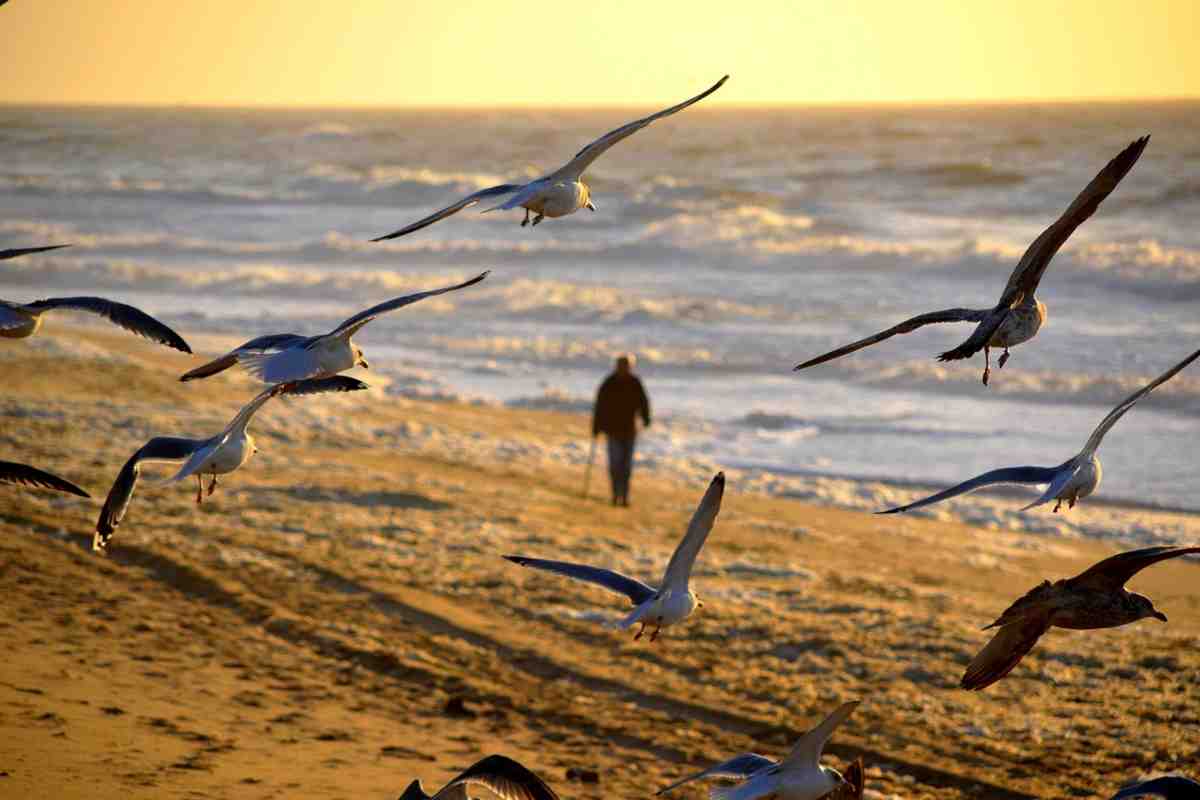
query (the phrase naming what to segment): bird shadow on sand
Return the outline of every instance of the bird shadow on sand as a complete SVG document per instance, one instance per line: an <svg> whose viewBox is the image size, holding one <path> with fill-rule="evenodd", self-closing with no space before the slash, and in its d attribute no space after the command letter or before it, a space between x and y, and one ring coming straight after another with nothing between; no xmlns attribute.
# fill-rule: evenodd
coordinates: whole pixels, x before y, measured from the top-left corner
<svg viewBox="0 0 1200 800"><path fill-rule="evenodd" d="M361 492L345 489L332 489L317 487L295 486L273 490L295 500L320 503L342 503L364 507L386 507L398 509L415 509L437 511L453 508L452 504L414 493L386 491L369 491Z"/></svg>

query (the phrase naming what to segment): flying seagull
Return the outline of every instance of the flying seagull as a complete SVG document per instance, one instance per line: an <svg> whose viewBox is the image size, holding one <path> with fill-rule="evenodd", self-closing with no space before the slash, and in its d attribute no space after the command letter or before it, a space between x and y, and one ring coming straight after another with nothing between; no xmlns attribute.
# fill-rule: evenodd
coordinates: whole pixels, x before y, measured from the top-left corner
<svg viewBox="0 0 1200 800"><path fill-rule="evenodd" d="M59 249L72 246L68 244L61 245L43 246L37 247L6 249L0 250L0 260L5 260L27 255Z"/></svg>
<svg viewBox="0 0 1200 800"><path fill-rule="evenodd" d="M641 626L633 639L640 639L649 624L655 625L649 641L655 641L661 628L673 625L685 619L702 604L688 586L690 575L697 556L712 528L719 511L726 478L722 472L715 475L694 514L684 537L674 552L658 589L611 570L591 566L505 554L505 559L522 566L553 572L578 580L595 584L614 592L627 595L636 608L616 626L623 630L639 622Z"/></svg>
<svg viewBox="0 0 1200 800"><path fill-rule="evenodd" d="M978 323L970 337L958 346L939 355L939 362L970 358L982 349L985 354L985 367L982 378L984 385L988 384L990 373L990 348L1004 348L997 367L1002 369L1009 357L1009 348L1033 339L1047 319L1046 306L1035 297L1036 290L1052 258L1076 229L1091 216L1138 160L1150 137L1145 136L1134 141L1106 165L1075 199L1062 216L1038 236L1025 253L1012 273L997 305L989 309L954 308L921 314L874 335L801 363L793 369L800 370L838 358L900 334L909 333L929 324L955 322Z"/></svg>
<svg viewBox="0 0 1200 800"><path fill-rule="evenodd" d="M504 184L477 191L438 211L399 230L372 240L376 242L396 238L419 230L480 202L511 195L506 201L485 211L508 210L520 207L525 209L525 217L520 226L530 225L530 213L537 215L531 220L534 227L546 217L556 218L571 214L583 208L595 211L590 188L582 179L582 175L595 160L614 145L659 119L675 114L698 102L718 90L729 79L727 74L705 91L681 103L619 127L605 134L579 151L570 162L553 172L525 184Z"/></svg>
<svg viewBox="0 0 1200 800"><path fill-rule="evenodd" d="M398 800L448 800L466 797L466 787L471 784L481 785L503 800L558 800L558 796L546 783L530 770L514 760L500 755L490 755L474 764L451 780L431 797L423 789L419 780L413 780Z"/></svg>
<svg viewBox="0 0 1200 800"><path fill-rule="evenodd" d="M1147 618L1154 618L1166 623L1167 617L1156 609L1148 597L1126 591L1123 585L1140 571L1160 561L1200 552L1200 547L1157 546L1124 552L1102 560L1077 576L1052 583L1046 580L1012 604L1001 616L983 630L997 627L1001 628L971 662L961 680L961 687L970 690L983 689L1006 676L1034 646L1038 639L1052 627L1081 630L1117 627Z"/></svg>
<svg viewBox="0 0 1200 800"><path fill-rule="evenodd" d="M31 466L12 462L0 461L0 484L11 484L50 489L75 495L86 498L90 498L89 494L83 489L64 479Z"/></svg>
<svg viewBox="0 0 1200 800"><path fill-rule="evenodd" d="M119 326L136 334L185 353L192 353L191 348L175 331L142 311L132 306L96 297L67 297L46 299L24 304L0 300L0 338L26 338L34 335L41 327L43 316L47 311L58 310L85 311L103 316Z"/></svg>
<svg viewBox="0 0 1200 800"><path fill-rule="evenodd" d="M1001 468L987 472L957 485L915 502L877 513L888 514L902 512L929 505L991 485L1003 484L1049 485L1039 498L1021 509L1026 510L1055 500L1055 513L1065 501L1071 509L1077 501L1092 494L1098 486L1102 477L1101 463L1096 453L1104 437L1120 418L1145 396L1186 367L1200 355L1198 350L1118 404L1100 423L1092 433L1082 450L1066 462L1054 467L1025 466Z"/></svg>
<svg viewBox="0 0 1200 800"><path fill-rule="evenodd" d="M104 550L128 509L144 462L186 461L177 473L164 483L174 483L195 474L197 482L196 504L203 500L203 476L210 475L209 496L216 490L218 475L231 473L245 464L257 449L247 428L253 416L269 399L283 395L305 395L329 392L345 392L367 389L366 383L347 376L334 377L275 385L263 391L241 410L221 433L207 439L200 440L175 437L156 437L151 439L131 456L122 468L108 494L98 519L92 547L99 553Z"/></svg>
<svg viewBox="0 0 1200 800"><path fill-rule="evenodd" d="M296 381L311 378L328 377L357 366L369 368L362 351L350 339L361 328L379 316L427 298L458 290L481 282L491 271L486 271L471 279L456 285L395 298L358 313L344 321L329 333L310 337L293 334L272 334L252 339L218 358L186 373L179 380L185 381L212 376L238 364L264 382L272 384Z"/></svg>
<svg viewBox="0 0 1200 800"><path fill-rule="evenodd" d="M842 705L817 726L801 737L782 761L778 762L754 753L746 753L678 781L658 791L659 796L685 783L704 778L727 778L740 780L737 785L712 790L709 797L713 800L754 800L771 796L784 800L818 800L845 785L845 779L834 769L819 764L823 749L835 730L859 706L859 701L851 701Z"/></svg>
<svg viewBox="0 0 1200 800"><path fill-rule="evenodd" d="M1127 786L1111 798L1111 800L1124 800L1137 797L1158 797L1167 800L1200 800L1200 783L1182 776L1166 776Z"/></svg>

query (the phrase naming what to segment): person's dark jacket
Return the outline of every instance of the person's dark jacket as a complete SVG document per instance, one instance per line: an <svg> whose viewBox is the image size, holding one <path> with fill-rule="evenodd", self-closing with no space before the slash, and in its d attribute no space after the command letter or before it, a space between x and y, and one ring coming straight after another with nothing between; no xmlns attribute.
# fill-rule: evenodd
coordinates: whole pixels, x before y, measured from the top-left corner
<svg viewBox="0 0 1200 800"><path fill-rule="evenodd" d="M615 372L608 376L599 388L594 409L592 429L594 436L602 432L613 438L620 439L634 439L636 435L635 416L640 413L645 426L650 426L650 412L648 399L641 382L634 374L623 376Z"/></svg>

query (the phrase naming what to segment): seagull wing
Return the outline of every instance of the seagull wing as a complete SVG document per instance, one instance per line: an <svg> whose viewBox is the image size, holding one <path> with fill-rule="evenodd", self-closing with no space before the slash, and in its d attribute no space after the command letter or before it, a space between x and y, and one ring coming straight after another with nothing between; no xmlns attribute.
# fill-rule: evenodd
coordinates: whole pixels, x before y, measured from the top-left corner
<svg viewBox="0 0 1200 800"><path fill-rule="evenodd" d="M860 701L850 701L840 706L823 721L800 738L780 765L785 769L817 770L824 747L834 732L856 709Z"/></svg>
<svg viewBox="0 0 1200 800"><path fill-rule="evenodd" d="M237 365L240 354L275 352L292 347L301 347L308 342L308 338L295 334L272 334L255 338L217 358L182 375L179 380L185 381L209 377Z"/></svg>
<svg viewBox="0 0 1200 800"><path fill-rule="evenodd" d="M1113 191L1142 155L1150 137L1144 136L1132 142L1106 165L1078 195L1063 214L1030 245L1011 275L1004 291L1004 296L1009 297L1017 293L1027 296L1035 291L1053 256L1080 225L1094 214L1101 203Z"/></svg>
<svg viewBox="0 0 1200 800"><path fill-rule="evenodd" d="M390 300L358 313L341 323L329 336L343 336L350 337L363 326L380 315L406 306L427 298L462 289L480 282L484 280L491 270L484 272L469 280L458 284L438 289L415 293Z"/></svg>
<svg viewBox="0 0 1200 800"><path fill-rule="evenodd" d="M27 325L33 317L31 313L23 309L21 305L6 301L0 300L0 330L16 328L22 327Z"/></svg>
<svg viewBox="0 0 1200 800"><path fill-rule="evenodd" d="M567 180L577 180L596 159L615 144L659 119L672 115L683 110L713 93L725 83L729 76L726 75L705 91L683 102L640 119L626 124L603 135L579 151L570 162L545 178L550 181Z"/></svg>
<svg viewBox="0 0 1200 800"><path fill-rule="evenodd" d="M442 800L450 796L454 790L469 784L480 784L504 800L558 800L556 793L537 775L516 761L501 755L491 755L474 764L454 778L433 796L435 800Z"/></svg>
<svg viewBox="0 0 1200 800"><path fill-rule="evenodd" d="M1125 800L1129 798L1152 796L1164 798L1164 800L1193 800L1200 797L1200 783L1182 776L1166 776L1147 781L1136 783L1121 790L1109 800Z"/></svg>
<svg viewBox="0 0 1200 800"><path fill-rule="evenodd" d="M1082 452L1084 454L1091 455L1098 449L1104 437L1120 418L1138 402L1157 387L1169 380L1200 356L1200 350L1197 350L1139 390L1132 394L1116 406L1101 422L1090 436Z"/></svg>
<svg viewBox="0 0 1200 800"><path fill-rule="evenodd" d="M0 461L0 483L21 485L55 490L66 493L74 494L81 497L91 498L87 492L69 481L31 466L12 462Z"/></svg>
<svg viewBox="0 0 1200 800"><path fill-rule="evenodd" d="M38 313L58 309L85 311L103 316L124 329L172 348L187 353L193 352L188 344L175 332L169 327L140 310L132 306L96 297L70 297L45 299L26 304L25 308Z"/></svg>
<svg viewBox="0 0 1200 800"><path fill-rule="evenodd" d="M883 331L809 360L796 366L793 370L800 370L838 358L900 334L909 333L930 324L953 322L981 322L989 312L985 310L977 310L961 308L956 308L932 312L916 316Z"/></svg>
<svg viewBox="0 0 1200 800"><path fill-rule="evenodd" d="M639 605L655 595L655 589L637 580L607 569L572 563L532 558L514 555L504 555L505 559L522 566L552 572L574 579L595 584L614 592L627 595L635 606Z"/></svg>
<svg viewBox="0 0 1200 800"><path fill-rule="evenodd" d="M520 190L525 184L503 184L478 191L463 198L455 203L403 228L383 236L370 240L376 242L393 239L419 230L454 214L479 202L484 199L504 195Z"/></svg>
<svg viewBox="0 0 1200 800"><path fill-rule="evenodd" d="M127 511L139 477L141 463L149 461L175 461L189 458L197 449L205 445L208 440L196 440L173 437L157 437L152 439L132 455L122 468L108 494L98 520L92 548L98 551L103 550Z"/></svg>
<svg viewBox="0 0 1200 800"><path fill-rule="evenodd" d="M989 686L1007 675L1033 647L1042 634L1050 628L1046 617L1033 617L1004 625L970 663L960 682L962 689L979 690Z"/></svg>
<svg viewBox="0 0 1200 800"><path fill-rule="evenodd" d="M662 795L686 783L701 779L712 778L744 779L764 769L776 766L776 762L759 754L751 753L745 753L697 773L685 777L657 791L656 795Z"/></svg>
<svg viewBox="0 0 1200 800"><path fill-rule="evenodd" d="M714 477L694 513L684 537L673 554L666 569L662 584L663 588L671 588L685 590L695 561L713 526L721 505L725 484L724 472L720 472Z"/></svg>
<svg viewBox="0 0 1200 800"><path fill-rule="evenodd" d="M1135 575L1142 570L1158 562L1190 554L1200 553L1200 547L1192 546L1156 546L1124 552L1104 559L1068 581L1072 588L1085 586L1102 590L1116 590L1121 588Z"/></svg>
<svg viewBox="0 0 1200 800"><path fill-rule="evenodd" d="M930 496L906 505L876 513L887 514L903 512L929 505L991 485L1002 484L1047 484L1053 482L1062 468L1054 467L1021 466L992 470Z"/></svg>
<svg viewBox="0 0 1200 800"><path fill-rule="evenodd" d="M39 247L7 249L0 250L0 260L10 259L26 255L54 250L72 246L68 244L66 245L43 246Z"/></svg>

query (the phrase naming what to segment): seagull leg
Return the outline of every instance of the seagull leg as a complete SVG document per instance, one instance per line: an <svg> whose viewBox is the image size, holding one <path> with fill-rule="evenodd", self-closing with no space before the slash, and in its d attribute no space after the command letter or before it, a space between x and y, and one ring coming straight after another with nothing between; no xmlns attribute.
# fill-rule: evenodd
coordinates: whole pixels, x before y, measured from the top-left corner
<svg viewBox="0 0 1200 800"><path fill-rule="evenodd" d="M1008 347L1006 346L1003 352L998 361L997 369L1001 369L1005 365L1008 360L1010 356Z"/></svg>
<svg viewBox="0 0 1200 800"><path fill-rule="evenodd" d="M544 218L544 214L540 213L532 220L532 226L537 226Z"/></svg>
<svg viewBox="0 0 1200 800"><path fill-rule="evenodd" d="M196 499L195 501L198 506L202 503L203 495L203 482L201 474L196 474L198 485Z"/></svg>
<svg viewBox="0 0 1200 800"><path fill-rule="evenodd" d="M207 492L208 496L212 495L217 487L217 475L213 473L212 479Z"/></svg>
<svg viewBox="0 0 1200 800"><path fill-rule="evenodd" d="M983 385L987 386L990 375L990 348L987 346L984 347L985 359L985 369L982 378Z"/></svg>
<svg viewBox="0 0 1200 800"><path fill-rule="evenodd" d="M520 224L522 228L528 225L530 221L530 213L529 209L525 209L525 216L522 222Z"/></svg>
<svg viewBox="0 0 1200 800"><path fill-rule="evenodd" d="M634 637L634 641L639 640L642 636L645 630L646 625L645 621L640 623L641 627Z"/></svg>
<svg viewBox="0 0 1200 800"><path fill-rule="evenodd" d="M1068 508L1073 509L1078 499L1078 492L1074 492L1068 500Z"/></svg>
<svg viewBox="0 0 1200 800"><path fill-rule="evenodd" d="M1060 509L1062 502L1062 498L1058 498L1056 504L1053 510L1053 513L1058 513Z"/></svg>
<svg viewBox="0 0 1200 800"><path fill-rule="evenodd" d="M661 629L661 617L656 622L656 626L649 638L650 642L654 642L659 634Z"/></svg>

